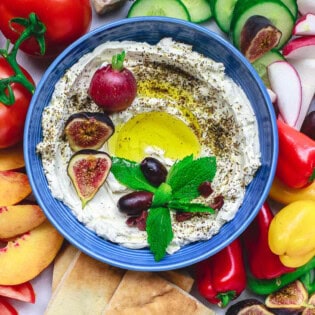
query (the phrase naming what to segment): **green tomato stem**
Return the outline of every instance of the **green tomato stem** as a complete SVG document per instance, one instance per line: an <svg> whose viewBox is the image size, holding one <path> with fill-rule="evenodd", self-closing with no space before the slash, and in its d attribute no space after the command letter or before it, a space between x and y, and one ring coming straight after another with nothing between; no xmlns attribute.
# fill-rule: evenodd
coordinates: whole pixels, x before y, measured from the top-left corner
<svg viewBox="0 0 315 315"><path fill-rule="evenodd" d="M7 41L6 48L0 50L0 55L9 63L11 67L14 72L13 76L6 78L0 80L0 100L4 105L10 106L14 104L15 100L14 94L11 85L14 83L18 83L24 86L29 92L33 94L35 90L35 87L33 83L29 81L23 72L16 59L19 48L24 41L33 36L35 37L39 45L41 54L45 54L45 44L44 35L46 31L45 25L40 21L35 13L31 13L28 19L20 18L15 18L10 21L21 25L25 27L25 28L19 37L10 50L10 43L11 42Z"/></svg>

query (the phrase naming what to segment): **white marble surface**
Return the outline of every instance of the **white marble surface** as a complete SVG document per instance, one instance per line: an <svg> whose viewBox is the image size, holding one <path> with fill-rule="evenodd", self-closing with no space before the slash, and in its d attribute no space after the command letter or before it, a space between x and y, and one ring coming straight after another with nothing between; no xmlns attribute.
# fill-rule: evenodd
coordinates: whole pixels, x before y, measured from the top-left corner
<svg viewBox="0 0 315 315"><path fill-rule="evenodd" d="M32 283L36 292L36 304L30 304L13 301L12 304L16 307L19 312L19 315L43 315L46 307L51 295L52 266L50 266L36 278L32 280ZM49 66L50 61L43 59L31 57L21 52L18 55L18 60L21 65L27 69L27 70L32 76L36 83L38 83L47 67ZM119 10L101 17L96 15L93 11L93 18L91 28L92 29L119 19L125 18L129 7L131 5L131 1L127 1L124 7ZM225 311L215 307L200 297L197 292L196 288L193 289L193 294L207 305L215 310L217 314L225 314ZM206 27L222 35L222 34L213 22L207 22L202 25ZM245 299L251 295L246 291L237 299ZM1 33L0 34L0 47L4 47L5 41Z"/></svg>

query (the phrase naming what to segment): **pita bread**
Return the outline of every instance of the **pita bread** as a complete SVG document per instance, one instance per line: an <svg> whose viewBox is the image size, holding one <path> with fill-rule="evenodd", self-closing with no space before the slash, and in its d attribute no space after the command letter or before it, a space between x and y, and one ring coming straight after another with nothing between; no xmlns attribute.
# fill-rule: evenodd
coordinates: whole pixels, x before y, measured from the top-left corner
<svg viewBox="0 0 315 315"><path fill-rule="evenodd" d="M169 281L173 283L182 289L188 292L190 292L194 283L194 279L192 278L186 270L172 270L170 271L163 271L158 273L158 275Z"/></svg>
<svg viewBox="0 0 315 315"><path fill-rule="evenodd" d="M52 280L52 291L54 292L58 285L62 280L66 273L67 269L73 265L76 260L77 259L79 254L79 250L75 247L65 242L65 243L55 259L54 264Z"/></svg>
<svg viewBox="0 0 315 315"><path fill-rule="evenodd" d="M106 306L113 295L122 278L125 271L121 269L107 265L92 258L80 252L77 258L74 262L72 268L68 268L66 275L58 285L46 309L45 315L68 315L70 314L81 315L94 314L92 315L102 314Z"/></svg>
<svg viewBox="0 0 315 315"><path fill-rule="evenodd" d="M79 250L70 244L66 243L61 250L56 258L54 263L52 283L52 291L54 292L59 284L67 273L67 268L72 268L74 263L73 260L76 260L79 254ZM157 273L162 277L167 280L175 284L185 291L190 292L194 283L194 280L186 270L172 270L170 271L164 271Z"/></svg>
<svg viewBox="0 0 315 315"><path fill-rule="evenodd" d="M183 290L154 273L144 272L127 271L109 303L103 315L129 315L133 314L142 315L158 315L162 314L173 315L211 315L215 313L200 302L195 298Z"/></svg>

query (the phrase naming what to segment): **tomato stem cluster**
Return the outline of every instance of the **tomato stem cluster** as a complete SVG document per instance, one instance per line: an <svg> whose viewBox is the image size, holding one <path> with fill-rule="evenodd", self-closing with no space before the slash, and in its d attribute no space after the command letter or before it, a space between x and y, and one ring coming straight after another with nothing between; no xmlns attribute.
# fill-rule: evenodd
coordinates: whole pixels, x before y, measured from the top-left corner
<svg viewBox="0 0 315 315"><path fill-rule="evenodd" d="M16 59L19 48L24 41L33 36L34 36L38 43L40 48L40 53L43 54L45 53L45 40L44 35L46 31L46 26L40 21L35 13L31 13L28 19L24 18L15 18L10 21L11 27L13 29L12 23L16 23L25 27L25 28L15 43L11 46L8 39L5 49L0 49L0 54L10 65L14 73L14 75L0 80L0 102L8 106L14 105L15 98L11 84L16 83L22 84L29 92L33 94L35 90L35 87L32 82L29 81L24 74Z"/></svg>

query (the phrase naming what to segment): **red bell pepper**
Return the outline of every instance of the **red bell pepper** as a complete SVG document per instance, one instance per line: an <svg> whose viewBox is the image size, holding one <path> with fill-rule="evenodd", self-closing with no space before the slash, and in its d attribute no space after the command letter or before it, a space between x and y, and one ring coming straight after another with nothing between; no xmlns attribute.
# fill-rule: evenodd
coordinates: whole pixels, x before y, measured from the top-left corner
<svg viewBox="0 0 315 315"><path fill-rule="evenodd" d="M272 279L280 276L283 274L294 271L296 269L284 266L281 262L278 255L274 254L270 249L268 243L268 232L270 224L274 216L267 202L265 202L254 220L242 235L241 238L245 247L249 271L256 279Z"/></svg>
<svg viewBox="0 0 315 315"><path fill-rule="evenodd" d="M235 241L213 256L205 260L200 262L195 265L197 285L199 293L211 303L223 308L227 306L229 302L239 296L246 287L246 275L240 240L236 239Z"/></svg>
<svg viewBox="0 0 315 315"><path fill-rule="evenodd" d="M315 141L304 134L286 124L278 119L277 121L279 140L279 152L276 175L280 180L288 186L294 188L301 188L310 184L315 178Z"/></svg>

